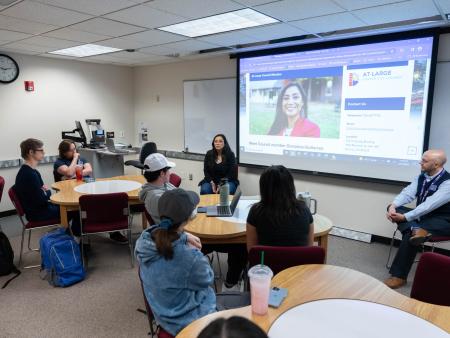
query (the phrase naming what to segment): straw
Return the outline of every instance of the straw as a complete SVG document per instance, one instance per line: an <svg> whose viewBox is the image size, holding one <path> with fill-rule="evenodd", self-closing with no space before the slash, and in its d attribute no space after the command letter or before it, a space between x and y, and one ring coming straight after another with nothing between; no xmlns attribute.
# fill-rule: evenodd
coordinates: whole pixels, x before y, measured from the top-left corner
<svg viewBox="0 0 450 338"><path fill-rule="evenodd" d="M263 251L261 251L261 265L264 265L264 256L265 252Z"/></svg>

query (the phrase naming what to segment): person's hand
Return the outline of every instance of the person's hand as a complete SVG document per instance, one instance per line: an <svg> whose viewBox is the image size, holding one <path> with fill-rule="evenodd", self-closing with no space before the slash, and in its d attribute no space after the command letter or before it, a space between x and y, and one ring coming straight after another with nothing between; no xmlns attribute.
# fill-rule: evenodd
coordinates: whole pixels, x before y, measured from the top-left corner
<svg viewBox="0 0 450 338"><path fill-rule="evenodd" d="M388 210L386 214L387 219L391 221L391 222L395 222L392 219L392 215L396 214L397 212L396 213L396 208L394 204L390 204L388 208Z"/></svg>
<svg viewBox="0 0 450 338"><path fill-rule="evenodd" d="M187 238L187 243L190 247L195 248L201 250L202 246L200 239L196 236L186 232Z"/></svg>
<svg viewBox="0 0 450 338"><path fill-rule="evenodd" d="M45 192L49 190L48 186L46 186L45 183L42 187L42 190Z"/></svg>
<svg viewBox="0 0 450 338"><path fill-rule="evenodd" d="M390 214L390 215L392 222L399 223L404 222L406 221L406 217L402 214L398 213L392 213L394 214Z"/></svg>
<svg viewBox="0 0 450 338"><path fill-rule="evenodd" d="M211 183L212 190L214 194L218 193L218 190L216 185L212 180Z"/></svg>
<svg viewBox="0 0 450 338"><path fill-rule="evenodd" d="M80 156L81 155L77 152L74 152L73 154L73 158L75 161L76 162L77 162Z"/></svg>

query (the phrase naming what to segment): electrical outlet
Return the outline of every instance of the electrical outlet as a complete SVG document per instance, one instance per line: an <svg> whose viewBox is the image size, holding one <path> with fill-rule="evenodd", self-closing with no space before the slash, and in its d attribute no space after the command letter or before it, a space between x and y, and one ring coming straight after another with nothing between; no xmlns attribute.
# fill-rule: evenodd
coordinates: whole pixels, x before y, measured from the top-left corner
<svg viewBox="0 0 450 338"><path fill-rule="evenodd" d="M192 182L193 178L193 174L191 173L190 172L188 177L190 181L191 180Z"/></svg>

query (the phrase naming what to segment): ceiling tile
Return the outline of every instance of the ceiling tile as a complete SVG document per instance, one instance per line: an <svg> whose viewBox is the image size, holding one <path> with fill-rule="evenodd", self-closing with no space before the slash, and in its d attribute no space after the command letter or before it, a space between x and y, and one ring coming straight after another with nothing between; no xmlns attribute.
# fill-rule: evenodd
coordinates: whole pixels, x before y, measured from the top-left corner
<svg viewBox="0 0 450 338"><path fill-rule="evenodd" d="M103 46L107 46L122 49L133 49L150 46L149 45L149 44L144 42L126 39L120 38L115 38L106 40L100 41L96 43Z"/></svg>
<svg viewBox="0 0 450 338"><path fill-rule="evenodd" d="M107 61L117 63L125 64L132 63L132 60L128 60L121 58L115 57L113 52L110 54L106 54L89 57L80 58L80 60L85 61Z"/></svg>
<svg viewBox="0 0 450 338"><path fill-rule="evenodd" d="M43 34L45 36L46 36L75 41L87 43L103 40L110 38L109 36L91 33L70 28L64 28L56 30Z"/></svg>
<svg viewBox="0 0 450 338"><path fill-rule="evenodd" d="M165 45L161 45L144 48L139 49L140 52L160 56L168 55L176 53L177 52L173 49L171 49Z"/></svg>
<svg viewBox="0 0 450 338"><path fill-rule="evenodd" d="M25 0L3 11L1 14L21 19L33 21L51 25L62 26L70 25L91 18L90 15L46 5L28 0Z"/></svg>
<svg viewBox="0 0 450 338"><path fill-rule="evenodd" d="M35 22L26 20L19 19L7 16L0 15L0 29L12 30L25 33L34 34L40 34L58 28L57 26L49 25Z"/></svg>
<svg viewBox="0 0 450 338"><path fill-rule="evenodd" d="M21 49L10 47L7 45L5 45L0 47L0 52L7 53L14 53L32 55L37 55L42 53L38 51L33 51L29 50Z"/></svg>
<svg viewBox="0 0 450 338"><path fill-rule="evenodd" d="M151 28L159 27L169 25L183 21L186 21L186 18L165 12L143 5L137 6L122 10L104 16L107 18L113 19L118 21L132 24L137 25L144 27Z"/></svg>
<svg viewBox="0 0 450 338"><path fill-rule="evenodd" d="M322 33L335 31L353 28L358 27L365 26L365 23L359 19L353 16L352 14L345 12L346 13L341 13L318 17L301 20L297 21L289 22L293 25L308 32L313 33Z"/></svg>
<svg viewBox="0 0 450 338"><path fill-rule="evenodd" d="M50 37L40 36L35 36L21 41L24 43L45 47L49 47L53 49L59 49L71 47L75 46L80 45L80 42L58 39Z"/></svg>
<svg viewBox="0 0 450 338"><path fill-rule="evenodd" d="M6 45L2 46L2 48L10 48L21 51L26 51L30 52L43 53L52 50L52 48L41 46L23 43L24 42L14 42Z"/></svg>
<svg viewBox="0 0 450 338"><path fill-rule="evenodd" d="M177 42L166 44L165 43L164 47L174 50L179 53L189 53L201 50L205 50L219 47L217 45L193 39L189 39L191 40L188 40Z"/></svg>
<svg viewBox="0 0 450 338"><path fill-rule="evenodd" d="M24 39L32 36L33 35L23 33L10 31L6 30L0 29L0 41L5 41L10 42Z"/></svg>
<svg viewBox="0 0 450 338"><path fill-rule="evenodd" d="M437 0L437 2L443 11L443 12L447 14L450 13L450 0Z"/></svg>
<svg viewBox="0 0 450 338"><path fill-rule="evenodd" d="M109 13L125 8L136 5L136 3L131 1L125 0L94 0L96 1L88 0L36 0L45 4L52 5L93 15L101 15Z"/></svg>
<svg viewBox="0 0 450 338"><path fill-rule="evenodd" d="M170 33L157 30L149 30L125 36L123 38L130 40L138 41L147 43L147 46L149 46L167 43L185 40L189 39L180 35Z"/></svg>
<svg viewBox="0 0 450 338"><path fill-rule="evenodd" d="M114 57L122 59L140 61L151 61L162 60L166 58L167 57L147 54L138 52L134 52L130 53L130 52L123 51L121 52L117 52L112 54Z"/></svg>
<svg viewBox="0 0 450 338"><path fill-rule="evenodd" d="M245 8L243 6L229 0L216 0L212 1L204 0L173 0L169 1L165 0L155 0L144 4L144 5L174 14L191 19L200 18L237 10Z"/></svg>
<svg viewBox="0 0 450 338"><path fill-rule="evenodd" d="M258 41L265 41L284 38L296 36L300 36L306 34L306 32L298 28L289 25L284 23L279 23L277 24L247 29L242 32L246 35L254 37L258 39Z"/></svg>
<svg viewBox="0 0 450 338"><path fill-rule="evenodd" d="M440 14L434 5L433 6L432 0L414 0L411 1L387 5L353 11L353 13L369 25L374 25L415 19L428 17Z"/></svg>
<svg viewBox="0 0 450 338"><path fill-rule="evenodd" d="M344 8L348 10L352 10L365 8L383 5L399 2L399 0L333 0L337 3Z"/></svg>
<svg viewBox="0 0 450 338"><path fill-rule="evenodd" d="M90 32L91 33L104 35L112 37L116 37L130 34L145 30L143 28L139 27L106 19L100 18L96 18L71 26L72 30L73 29Z"/></svg>
<svg viewBox="0 0 450 338"><path fill-rule="evenodd" d="M247 6L255 6L269 3L281 1L282 0L233 0L234 2Z"/></svg>
<svg viewBox="0 0 450 338"><path fill-rule="evenodd" d="M211 43L221 46L232 46L242 44L246 44L261 41L260 38L255 37L251 36L245 34L245 30L235 31L226 33L216 34L199 38L199 40L204 41Z"/></svg>
<svg viewBox="0 0 450 338"><path fill-rule="evenodd" d="M345 11L343 9L330 0L299 1L297 0L285 0L276 2L254 7L254 9L277 19L284 21L289 21L324 15L336 13Z"/></svg>

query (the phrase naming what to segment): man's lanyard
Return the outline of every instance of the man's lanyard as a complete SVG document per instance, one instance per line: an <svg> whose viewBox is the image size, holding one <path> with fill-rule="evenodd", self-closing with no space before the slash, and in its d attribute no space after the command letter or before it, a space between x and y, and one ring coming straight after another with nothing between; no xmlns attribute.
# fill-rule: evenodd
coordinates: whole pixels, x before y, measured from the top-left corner
<svg viewBox="0 0 450 338"><path fill-rule="evenodd" d="M437 187L437 186L433 183L438 181L440 177L442 177L444 173L444 169L442 169L440 173L429 181L429 182L425 179L424 179L420 193L418 196L418 200L419 204L420 204L425 201L426 197L427 197L429 192L432 191L436 191ZM430 183L429 184L428 188L426 188L427 183Z"/></svg>

